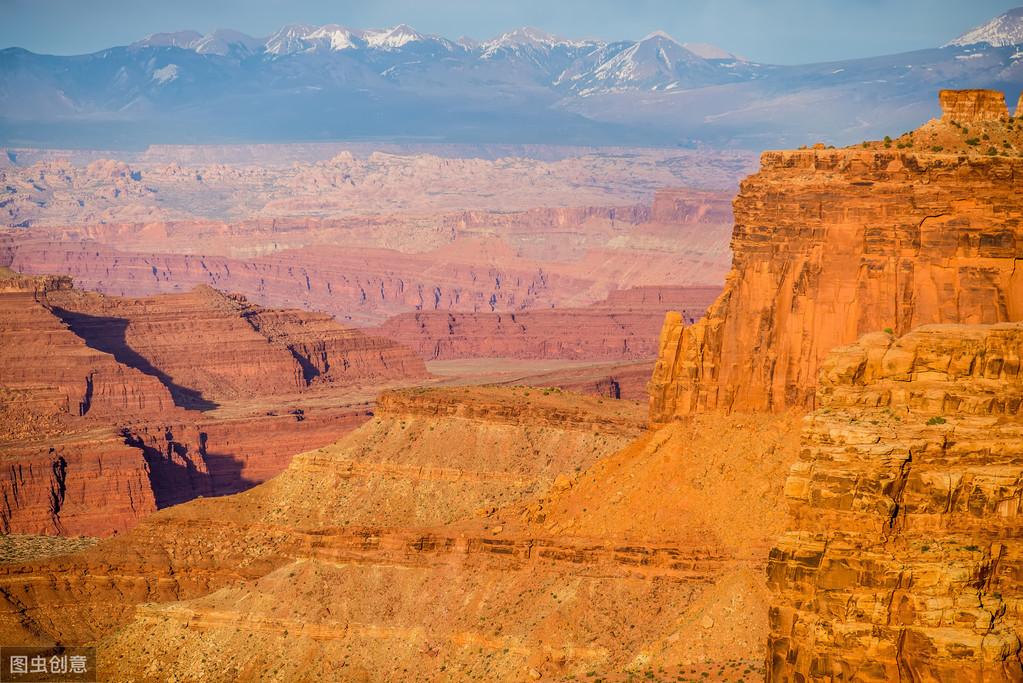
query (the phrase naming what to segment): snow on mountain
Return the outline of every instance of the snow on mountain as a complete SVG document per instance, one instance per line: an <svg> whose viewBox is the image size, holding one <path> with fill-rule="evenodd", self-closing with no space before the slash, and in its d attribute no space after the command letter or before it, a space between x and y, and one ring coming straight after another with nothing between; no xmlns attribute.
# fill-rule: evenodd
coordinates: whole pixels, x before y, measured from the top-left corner
<svg viewBox="0 0 1023 683"><path fill-rule="evenodd" d="M549 33L537 28L526 26L504 33L496 38L484 42L479 45L485 52L503 48L536 47L549 49L558 46L579 47L591 45L600 45L595 41L574 41Z"/></svg>
<svg viewBox="0 0 1023 683"><path fill-rule="evenodd" d="M192 49L194 45L203 38L202 34L193 30L183 30L185 31L155 33L151 34L131 45L133 47L176 47L184 49Z"/></svg>
<svg viewBox="0 0 1023 683"><path fill-rule="evenodd" d="M248 53L253 53L263 50L265 40L250 36L241 32L228 29L219 29L193 42L189 47L200 54L228 55L233 49Z"/></svg>
<svg viewBox="0 0 1023 683"><path fill-rule="evenodd" d="M322 45L333 51L355 49L365 46L366 42L361 36L359 32L337 24L327 24L317 28L305 36L304 40L317 44L317 46Z"/></svg>
<svg viewBox="0 0 1023 683"><path fill-rule="evenodd" d="M152 74L152 80L158 83L163 84L174 80L178 78L180 71L179 67L174 64L169 64L165 66L154 70Z"/></svg>
<svg viewBox="0 0 1023 683"><path fill-rule="evenodd" d="M706 60L685 48L665 32L657 31L626 47L592 69L572 76L574 83L572 89L584 94L591 94L598 91L632 89L670 90L708 79L715 70Z"/></svg>
<svg viewBox="0 0 1023 683"><path fill-rule="evenodd" d="M378 48L393 49L400 48L409 43L423 41L427 38L406 24L400 24L390 29L382 30L368 30L363 33L364 38L369 46Z"/></svg>
<svg viewBox="0 0 1023 683"><path fill-rule="evenodd" d="M1008 11L988 22L967 32L944 46L966 46L978 44L986 44L996 47L1023 45L1023 6Z"/></svg>
<svg viewBox="0 0 1023 683"><path fill-rule="evenodd" d="M308 36L320 28L311 25L301 24L291 24L283 27L267 39L264 50L268 53L275 55L284 55L296 53L308 49L309 45L307 40Z"/></svg>

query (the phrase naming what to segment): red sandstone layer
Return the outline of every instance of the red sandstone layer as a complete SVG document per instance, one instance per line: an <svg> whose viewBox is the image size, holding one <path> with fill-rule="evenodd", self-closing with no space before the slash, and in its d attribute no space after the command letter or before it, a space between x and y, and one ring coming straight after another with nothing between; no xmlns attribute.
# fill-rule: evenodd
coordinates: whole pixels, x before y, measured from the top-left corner
<svg viewBox="0 0 1023 683"><path fill-rule="evenodd" d="M588 307L525 311L516 313L450 313L430 312L402 314L371 330L373 334L395 340L408 347L427 360L487 357L582 360L627 360L651 358L657 354L656 336L668 310L685 311L689 324L698 320L720 292L720 287L644 287L613 292L606 300Z"/></svg>
<svg viewBox="0 0 1023 683"><path fill-rule="evenodd" d="M424 362L393 342L346 329L325 316L297 311L263 309L207 288L180 295L122 300L73 290L67 278L31 278L5 273L0 280L0 527L4 533L105 535L126 530L156 509L197 497L237 492L268 479L286 467L293 454L331 442L369 418L368 406L360 406L352 387L425 377ZM217 409L203 414L184 408Z"/></svg>

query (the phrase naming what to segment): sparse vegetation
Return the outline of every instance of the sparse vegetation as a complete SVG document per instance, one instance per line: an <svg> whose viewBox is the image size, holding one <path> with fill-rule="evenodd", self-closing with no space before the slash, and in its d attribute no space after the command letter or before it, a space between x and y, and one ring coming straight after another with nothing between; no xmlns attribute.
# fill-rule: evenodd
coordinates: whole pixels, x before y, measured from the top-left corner
<svg viewBox="0 0 1023 683"><path fill-rule="evenodd" d="M946 419L940 416L935 416L928 419L927 424L928 426L932 426L946 424Z"/></svg>

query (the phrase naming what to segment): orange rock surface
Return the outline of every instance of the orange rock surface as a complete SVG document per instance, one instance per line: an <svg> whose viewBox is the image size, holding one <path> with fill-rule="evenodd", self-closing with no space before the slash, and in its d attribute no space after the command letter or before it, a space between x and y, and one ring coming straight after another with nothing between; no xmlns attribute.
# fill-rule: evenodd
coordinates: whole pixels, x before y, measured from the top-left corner
<svg viewBox="0 0 1023 683"><path fill-rule="evenodd" d="M1023 323L989 325L928 325L897 339L884 333L869 334L854 345L834 350L822 367L817 409L804 423L800 460L792 469L784 490L792 508L789 528L772 551L768 573L773 596L770 614L769 681L874 680L1019 681L1023 676L1021 661L1023 626L1023 544L1020 540L1023 469Z"/></svg>
<svg viewBox="0 0 1023 683"><path fill-rule="evenodd" d="M1004 93L991 90L943 90L938 94L943 114L942 119L949 122L968 123L972 122L993 120L998 121L1007 119L1010 115L1007 106Z"/></svg>
<svg viewBox="0 0 1023 683"><path fill-rule="evenodd" d="M669 317L662 332L659 359L652 382L651 417L656 423L704 409L763 410L812 407L818 369L827 352L868 332L890 329L899 334L927 323L992 323L1023 319L1023 272L1017 266L1023 255L1023 132L992 113L999 96L971 93L942 95L949 117L973 117L970 130L947 121L934 121L898 141L859 148L765 152L759 172L744 181L734 204L733 264L723 293L700 323L684 329L677 317ZM939 151L919 149L933 134Z"/></svg>
<svg viewBox="0 0 1023 683"><path fill-rule="evenodd" d="M0 614L0 633L6 642L100 641L103 674L113 679L158 680L170 674L226 681L274 674L285 681L300 676L397 680L454 679L527 680L535 672L545 678L636 672L667 666L676 671L734 658L738 647L750 672L766 622L766 589L761 575L766 547L782 522L780 475L795 458L794 416L708 417L645 435L642 407L525 388L409 391L383 396L375 419L335 444L303 455L274 480L236 496L195 501L154 514L126 536L106 541L83 553L0 568L0 586L7 602ZM779 472L775 484L757 490L738 487L752 469ZM736 496L737 516L707 504L721 495Z"/></svg>

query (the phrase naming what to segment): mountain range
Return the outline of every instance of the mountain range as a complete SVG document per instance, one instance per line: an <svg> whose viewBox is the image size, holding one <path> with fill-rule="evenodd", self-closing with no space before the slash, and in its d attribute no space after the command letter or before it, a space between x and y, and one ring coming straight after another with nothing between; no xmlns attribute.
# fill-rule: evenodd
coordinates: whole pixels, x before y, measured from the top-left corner
<svg viewBox="0 0 1023 683"><path fill-rule="evenodd" d="M817 141L846 144L908 128L913 123L934 114L934 91L940 88L996 87L1015 99L1023 87L1023 7L1004 14L940 47L888 56L797 66L770 65L748 60L712 45L680 42L660 31L636 41L569 40L532 28L521 28L486 41L423 34L406 25L374 31L337 25L289 25L264 38L224 29L204 35L194 31L153 34L133 44L75 56L40 55L17 47L0 50L0 144L10 146L131 147L167 143L377 139L456 142L627 144L663 146L711 145L757 148Z"/></svg>

